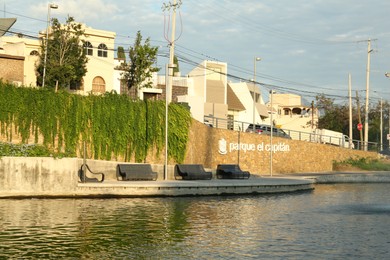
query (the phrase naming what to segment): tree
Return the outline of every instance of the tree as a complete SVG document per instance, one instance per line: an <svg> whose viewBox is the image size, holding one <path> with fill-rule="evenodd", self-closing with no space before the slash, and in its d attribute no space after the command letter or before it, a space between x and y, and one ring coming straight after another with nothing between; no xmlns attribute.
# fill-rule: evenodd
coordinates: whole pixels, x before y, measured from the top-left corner
<svg viewBox="0 0 390 260"><path fill-rule="evenodd" d="M174 64L176 65L173 69L173 73L175 76L175 74L180 72L180 70L177 56L174 56Z"/></svg>
<svg viewBox="0 0 390 260"><path fill-rule="evenodd" d="M45 85L50 88L55 87L56 92L60 88L64 88L72 86L79 86L87 71L86 66L88 61L80 37L84 35L81 24L76 22L73 17L68 17L65 24L59 23L58 19L52 19L52 31L48 43L46 67ZM44 61L45 39L42 39L41 46L43 54L40 55L40 63L36 66L38 77L37 76L38 85L42 85L42 81Z"/></svg>
<svg viewBox="0 0 390 260"><path fill-rule="evenodd" d="M329 98L322 94L317 96L316 97L316 105L323 115L319 119L318 128L322 129L323 128L341 132L347 135L349 134L349 104L335 104L333 99ZM373 142L380 142L380 102L379 102L369 109L369 132L368 141ZM383 138L382 143L387 144L386 135L389 131L388 125L390 106L389 102L384 102L382 107L383 115ZM359 139L360 134L357 128L359 121L356 106L353 106L352 118L353 134L354 139ZM363 107L360 107L361 118L364 118L365 112Z"/></svg>
<svg viewBox="0 0 390 260"><path fill-rule="evenodd" d="M137 95L139 88L144 87L152 87L152 82L150 81L153 72L159 71L160 70L152 65L156 62L157 56L158 47L152 47L150 44L150 40L148 37L142 44L142 34L138 30L134 44L129 50L129 63L126 67L126 70L122 77L126 80L129 92L131 91Z"/></svg>
<svg viewBox="0 0 390 260"><path fill-rule="evenodd" d="M117 53L117 58L123 60L124 60L125 63L126 61L126 57L124 49L122 46L118 46Z"/></svg>
<svg viewBox="0 0 390 260"><path fill-rule="evenodd" d="M387 139L387 133L389 133L390 132L389 127L389 118L390 104L386 101L383 102L382 109L381 107L380 100L378 100L376 104L369 109L369 130L368 137L369 141L376 142L380 143L380 135L381 108L382 110L382 117L383 115L382 124L383 128L382 139L383 137L382 142L384 146L384 149L388 149L389 145L389 143Z"/></svg>
<svg viewBox="0 0 390 260"><path fill-rule="evenodd" d="M349 107L345 105L335 104L333 99L329 98L322 94L317 96L316 97L316 105L320 112L320 113L324 115L320 117L318 121L318 128L323 129L328 129L339 132L348 133L349 113Z"/></svg>

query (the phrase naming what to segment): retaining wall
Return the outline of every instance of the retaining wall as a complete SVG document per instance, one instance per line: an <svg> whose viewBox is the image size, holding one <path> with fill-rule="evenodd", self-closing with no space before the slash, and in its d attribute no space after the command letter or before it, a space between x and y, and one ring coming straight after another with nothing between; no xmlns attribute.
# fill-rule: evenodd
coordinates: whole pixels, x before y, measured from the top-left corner
<svg viewBox="0 0 390 260"><path fill-rule="evenodd" d="M271 153L268 149L270 145L270 136L209 127L193 119L190 129L189 139L186 153L184 163L188 163L201 164L210 169L215 170L218 164L239 164L243 170L247 170L254 174L269 174L271 169L270 159ZM375 158L379 155L375 152L368 152L357 150L352 150L335 146L281 138L279 137L273 137L273 144L278 150L272 153L272 172L276 174L280 173L325 172L332 171L332 166L334 161L342 161L351 158ZM144 163L153 164L157 171L163 171L163 167L165 160L163 152L150 151ZM95 167L91 169L101 169L106 170L105 165L110 165L103 161L100 162L89 160L99 166ZM176 162L169 160L169 176L172 176L173 167ZM110 167L109 176L113 175L112 170L118 162L111 162L115 165ZM14 134L13 142L20 142L16 134ZM5 135L1 139L5 141Z"/></svg>
<svg viewBox="0 0 390 260"><path fill-rule="evenodd" d="M189 143L185 159L185 163L194 163L203 164L205 167L215 169L218 164L223 164L230 163L239 164L243 170L248 170L252 173L263 174L269 174L271 167L270 161L271 153L269 150L270 140L270 136L229 130L212 128L194 120L190 132ZM351 158L377 158L378 154L374 152L347 149L335 146L304 141L293 140L277 137L273 137L272 143L278 150L272 153L272 173L323 172L332 171L332 166L334 161L342 161ZM242 149L236 149L239 145L240 143Z"/></svg>

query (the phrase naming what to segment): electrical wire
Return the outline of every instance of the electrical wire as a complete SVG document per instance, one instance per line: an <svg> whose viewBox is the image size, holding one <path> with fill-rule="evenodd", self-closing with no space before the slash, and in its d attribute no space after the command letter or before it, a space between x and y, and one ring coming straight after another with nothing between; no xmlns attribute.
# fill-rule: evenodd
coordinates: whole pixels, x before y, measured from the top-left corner
<svg viewBox="0 0 390 260"><path fill-rule="evenodd" d="M217 59L206 54L195 51L180 45L176 44L177 49L175 50L181 55L177 55L180 62L193 66L199 66L199 62L194 61L190 58L186 57L186 55L201 61L205 59L221 62ZM267 89L272 89L280 91L288 91L294 93L309 95L314 95L323 94L318 92L279 86L271 84L262 83L257 81L255 83L262 86ZM326 88L308 84L291 81L260 73L258 76L261 78L267 79L282 83L301 86L331 91L335 91L335 89ZM270 27L265 27L256 25L255 28L273 33L281 37L285 34L293 40L295 35L276 30ZM248 70L230 63L228 67L232 67L231 71L236 71L244 74L251 75L251 72ZM0 10L8 14L16 15L22 17L46 23L48 21L10 12L4 10ZM249 19L243 19L241 18L237 21L247 26L254 26L255 23ZM226 72L227 77L245 82L249 82L249 80ZM20 34L27 37L35 39L39 39L39 37L14 31L9 31L9 33ZM343 99L347 98L346 96L330 94L326 95L335 98ZM157 56L167 58L168 54L164 53L161 53ZM136 38L123 35L117 35L117 37L124 38ZM210 10L218 11L212 5L208 5L209 9ZM225 6L221 5L219 7L224 9L227 11L234 11L227 9ZM335 42L337 43L351 43L351 40L346 42ZM111 49L110 47L109 51L117 51L117 48ZM334 42L324 41L324 43L329 43L334 44ZM222 19L229 20L229 18L225 17L221 17ZM162 41L158 41L154 40L154 42L165 43ZM196 4L203 6L195 1ZM307 41L307 43L312 43L311 41ZM218 14L221 13L219 9ZM238 22L233 20L229 21ZM216 73L214 70L213 72L210 73ZM189 52L194 54L187 53Z"/></svg>

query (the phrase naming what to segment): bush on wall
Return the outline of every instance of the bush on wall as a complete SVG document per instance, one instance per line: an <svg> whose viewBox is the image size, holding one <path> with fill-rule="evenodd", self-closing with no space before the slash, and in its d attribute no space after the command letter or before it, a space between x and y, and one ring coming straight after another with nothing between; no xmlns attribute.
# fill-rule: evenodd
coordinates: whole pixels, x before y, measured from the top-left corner
<svg viewBox="0 0 390 260"><path fill-rule="evenodd" d="M161 152L165 144L165 101L134 101L127 96L114 93L108 93L101 95L80 96L64 92L55 93L49 90L13 86L0 81L0 134L6 137L7 141L12 142L14 132L20 137L23 143L36 143L41 142L46 147L56 152L61 152L75 157L82 149L82 143L86 142L88 149L94 159L100 159L109 160L121 157L128 161L132 158L138 162L144 161L148 153L154 149L157 153ZM178 104L171 103L169 107L168 126L168 156L178 162L183 162L187 145L189 128L191 121L189 110Z"/></svg>

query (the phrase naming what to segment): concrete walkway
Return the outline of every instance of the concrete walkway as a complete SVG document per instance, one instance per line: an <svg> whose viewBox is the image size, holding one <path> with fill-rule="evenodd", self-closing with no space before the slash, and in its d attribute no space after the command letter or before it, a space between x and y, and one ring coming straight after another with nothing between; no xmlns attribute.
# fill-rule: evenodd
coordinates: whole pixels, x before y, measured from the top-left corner
<svg viewBox="0 0 390 260"><path fill-rule="evenodd" d="M77 189L75 196L94 196L113 197L117 196L128 197L159 196L189 196L212 195L228 195L251 194L280 193L310 190L314 189L314 181L300 178L285 178L279 177L275 178L265 177L253 178L241 180L214 179L210 180L185 181L181 180L157 181L105 181L102 183L79 183Z"/></svg>
<svg viewBox="0 0 390 260"><path fill-rule="evenodd" d="M283 175L290 177L298 176L301 178L311 179L315 181L316 184L335 183L390 183L390 172L386 171L347 171L343 172L333 172L311 173L307 173L295 174Z"/></svg>
<svg viewBox="0 0 390 260"><path fill-rule="evenodd" d="M390 172L325 172L321 173L305 173L269 176L263 177L254 176L249 179L237 180L220 179L189 181L180 180L158 181L117 181L111 180L100 183L79 183L77 188L79 193L75 196L109 196L113 197L117 196L128 197L161 196L189 196L212 195L231 195L254 194L260 194L281 193L303 191L309 191L314 189L314 184L335 183L390 183Z"/></svg>

